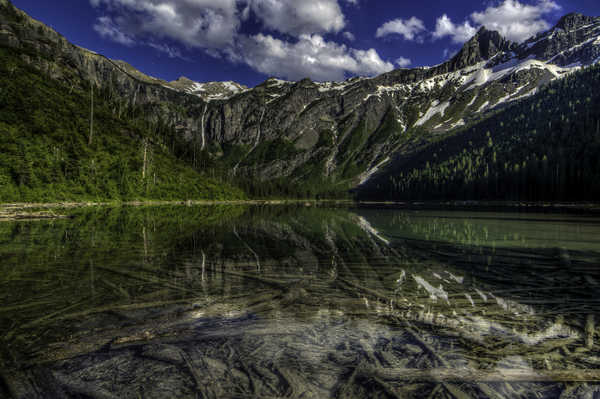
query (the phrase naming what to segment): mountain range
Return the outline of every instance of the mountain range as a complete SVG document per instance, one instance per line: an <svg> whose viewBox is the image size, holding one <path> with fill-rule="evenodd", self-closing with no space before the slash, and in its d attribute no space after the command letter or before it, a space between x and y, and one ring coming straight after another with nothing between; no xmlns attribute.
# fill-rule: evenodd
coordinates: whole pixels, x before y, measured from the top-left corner
<svg viewBox="0 0 600 399"><path fill-rule="evenodd" d="M375 176L385 175L399 159L420 151L425 146L466 130L514 104L536 95L551 82L561 80L600 61L600 17L566 14L554 27L520 44L507 40L497 32L482 28L451 59L437 66L395 70L372 78L354 78L341 82L315 82L308 79L292 82L271 78L251 89L235 82L194 82L184 77L170 83L148 76L122 61L116 61L70 43L60 34L16 8L7 0L0 0L0 45L15 63L31 68L69 92L77 91L83 99L88 91L95 90L98 107L102 104L112 119L135 121L136 126L143 126L144 132L129 135L137 145L145 173L147 146L163 152L203 175L211 174L254 195L269 195L265 186L289 195L320 195L326 193L343 193L369 184ZM89 133L80 129L79 134L86 138ZM5 171L6 179L17 178Z"/></svg>

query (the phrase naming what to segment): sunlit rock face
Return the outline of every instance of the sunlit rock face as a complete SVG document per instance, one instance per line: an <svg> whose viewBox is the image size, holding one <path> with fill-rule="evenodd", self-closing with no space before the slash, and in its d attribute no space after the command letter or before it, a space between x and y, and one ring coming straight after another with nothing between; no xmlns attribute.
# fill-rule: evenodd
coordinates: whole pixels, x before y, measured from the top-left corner
<svg viewBox="0 0 600 399"><path fill-rule="evenodd" d="M596 383L574 385L569 382L597 378L598 349L595 290L598 285L598 223L595 218L507 215L477 213L287 208L183 208L78 210L73 218L25 225L13 222L0 225L3 291L1 312L3 345L12 355L2 353L4 377L18 397L134 397L143 391L144 397L220 397L301 395L316 397L380 397L400 392L409 397L424 397L439 389L469 396L555 396L568 389L585 396L598 388Z"/></svg>
<svg viewBox="0 0 600 399"><path fill-rule="evenodd" d="M296 83L271 78L251 90L234 82L193 82L185 77L169 83L146 75L123 62L112 60L73 45L53 30L32 19L6 2L0 8L0 44L22 52L22 58L50 77L62 80L72 86L91 82L107 91L119 116L129 108L142 107L147 121L175 129L180 138L215 162L222 162L237 175L257 177L264 180L286 177L298 182L324 179L351 187L364 183L393 159L394 154L408 153L423 142L469 123L484 113L536 93L540 86L600 60L600 19L574 14L566 15L554 28L520 44L512 43L496 32L482 29L451 60L430 68L400 69L372 78L355 78L342 82L313 82L307 79Z"/></svg>

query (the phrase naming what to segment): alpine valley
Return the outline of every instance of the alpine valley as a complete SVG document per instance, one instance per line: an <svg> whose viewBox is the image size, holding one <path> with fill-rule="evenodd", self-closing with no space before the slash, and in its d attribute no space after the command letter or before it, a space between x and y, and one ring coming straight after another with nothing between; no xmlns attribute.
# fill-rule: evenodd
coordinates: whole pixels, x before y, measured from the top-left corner
<svg viewBox="0 0 600 399"><path fill-rule="evenodd" d="M341 82L287 81L271 78L252 89L233 82L196 83L184 77L170 83L146 75L131 66L69 43L63 36L14 7L8 0L0 0L0 201L34 200L127 199L231 199L277 197L318 198L354 196L361 199L445 199L593 200L600 197L600 75L600 17L567 14L553 28L520 44L506 40L497 32L481 28L454 57L442 64L427 68L399 69L371 78L354 78Z"/></svg>

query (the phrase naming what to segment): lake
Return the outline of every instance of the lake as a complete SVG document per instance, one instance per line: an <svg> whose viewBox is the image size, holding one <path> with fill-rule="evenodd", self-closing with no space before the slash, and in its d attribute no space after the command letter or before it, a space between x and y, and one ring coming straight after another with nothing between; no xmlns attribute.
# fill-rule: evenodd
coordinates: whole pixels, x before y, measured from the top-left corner
<svg viewBox="0 0 600 399"><path fill-rule="evenodd" d="M20 398L422 398L597 398L600 391L600 218L592 215L457 211L281 206L216 206L108 207L68 210L69 219L0 222L0 396Z"/></svg>

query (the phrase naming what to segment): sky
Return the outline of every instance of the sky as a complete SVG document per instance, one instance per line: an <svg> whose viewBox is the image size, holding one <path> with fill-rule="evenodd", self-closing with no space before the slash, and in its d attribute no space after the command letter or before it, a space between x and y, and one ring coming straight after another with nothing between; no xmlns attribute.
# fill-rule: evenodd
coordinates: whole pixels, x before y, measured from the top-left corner
<svg viewBox="0 0 600 399"><path fill-rule="evenodd" d="M511 41L520 42L553 26L561 16L570 12L578 12L592 16L600 16L600 0L495 0L485 1L463 0L138 0L12 0L14 5L63 34L71 42L114 59L124 60L146 74L169 81L184 76L198 82L217 81L235 81L253 88L271 76L295 81L307 77L317 81L337 81L356 76L374 76L394 69L436 65L448 59L482 26L500 32Z"/></svg>

